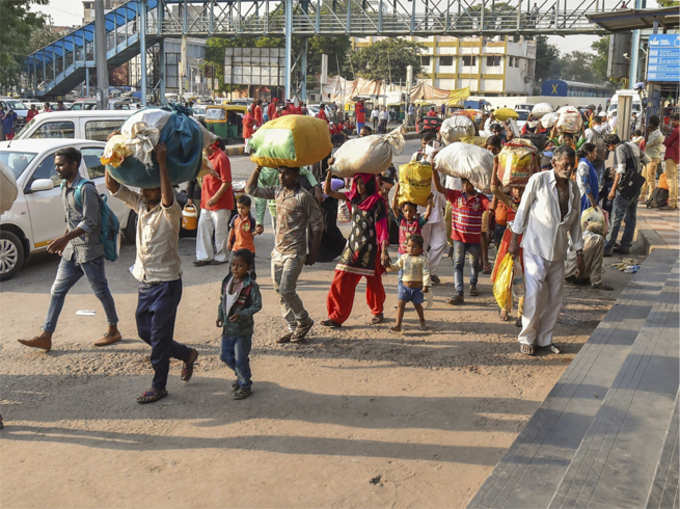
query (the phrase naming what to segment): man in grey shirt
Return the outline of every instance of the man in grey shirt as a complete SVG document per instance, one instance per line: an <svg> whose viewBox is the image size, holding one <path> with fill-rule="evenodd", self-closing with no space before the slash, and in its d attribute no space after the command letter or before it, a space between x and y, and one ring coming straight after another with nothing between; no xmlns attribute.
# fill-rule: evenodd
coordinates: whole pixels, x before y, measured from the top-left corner
<svg viewBox="0 0 680 509"><path fill-rule="evenodd" d="M95 294L102 303L108 320L109 328L105 335L95 342L95 346L106 346L121 340L121 335L117 327L118 319L113 299L108 286L104 268L104 249L100 240L100 200L94 184L90 182L81 183L83 179L79 174L81 153L73 147L58 150L55 155L55 172L65 181L61 194L64 207L67 226L64 235L52 241L47 248L48 252L62 255L55 280L51 289L51 299L46 320L41 334L29 340L19 339L22 344L47 351L51 350L52 338L66 295L70 288L85 274ZM80 203L76 203L75 192L80 186Z"/></svg>

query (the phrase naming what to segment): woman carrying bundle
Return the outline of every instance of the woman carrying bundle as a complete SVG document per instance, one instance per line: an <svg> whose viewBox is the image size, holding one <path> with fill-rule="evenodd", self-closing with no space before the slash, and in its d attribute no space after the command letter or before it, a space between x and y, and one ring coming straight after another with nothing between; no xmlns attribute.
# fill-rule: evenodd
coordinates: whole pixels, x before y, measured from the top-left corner
<svg viewBox="0 0 680 509"><path fill-rule="evenodd" d="M378 179L376 175L364 173L354 174L349 194L331 190L331 172L328 171L323 192L328 196L340 200L346 200L351 211L352 229L345 249L336 267L333 281L327 297L328 319L320 323L328 327L340 327L348 318L352 309L356 286L362 276L366 277L366 301L373 315L372 324L384 322L383 309L385 294L381 276L389 260L387 251L388 245L387 208L385 200L379 193Z"/></svg>

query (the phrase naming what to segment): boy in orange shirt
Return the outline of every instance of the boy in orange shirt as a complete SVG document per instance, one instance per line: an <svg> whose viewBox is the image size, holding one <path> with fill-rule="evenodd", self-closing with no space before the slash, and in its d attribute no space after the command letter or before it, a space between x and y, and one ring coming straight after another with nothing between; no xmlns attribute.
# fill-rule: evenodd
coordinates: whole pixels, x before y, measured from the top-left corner
<svg viewBox="0 0 680 509"><path fill-rule="evenodd" d="M228 249L233 253L241 249L246 249L250 251L255 255L254 236L258 234L255 227L255 221L253 217L250 213L251 203L250 197L246 195L242 195L237 200L237 210L238 214L232 218L229 228ZM252 276L255 280L255 266L253 261L252 270Z"/></svg>

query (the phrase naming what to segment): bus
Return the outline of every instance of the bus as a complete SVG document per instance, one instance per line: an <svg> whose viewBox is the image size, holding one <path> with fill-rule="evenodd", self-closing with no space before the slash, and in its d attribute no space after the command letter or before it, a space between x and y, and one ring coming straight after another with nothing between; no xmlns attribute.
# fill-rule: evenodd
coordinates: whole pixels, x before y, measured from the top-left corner
<svg viewBox="0 0 680 509"><path fill-rule="evenodd" d="M599 98L611 96L613 89L607 85L595 84L555 79L546 80L542 83L541 92L541 96L570 97L590 97Z"/></svg>

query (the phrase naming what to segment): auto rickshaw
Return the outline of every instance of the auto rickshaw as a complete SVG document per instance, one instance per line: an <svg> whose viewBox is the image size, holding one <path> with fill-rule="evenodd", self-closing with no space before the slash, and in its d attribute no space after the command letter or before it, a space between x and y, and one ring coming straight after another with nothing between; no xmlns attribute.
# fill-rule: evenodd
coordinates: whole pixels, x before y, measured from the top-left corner
<svg viewBox="0 0 680 509"><path fill-rule="evenodd" d="M217 136L223 139L226 144L243 142L242 129L242 121L247 111L247 107L242 105L226 104L220 105L207 105L204 120L207 128Z"/></svg>

